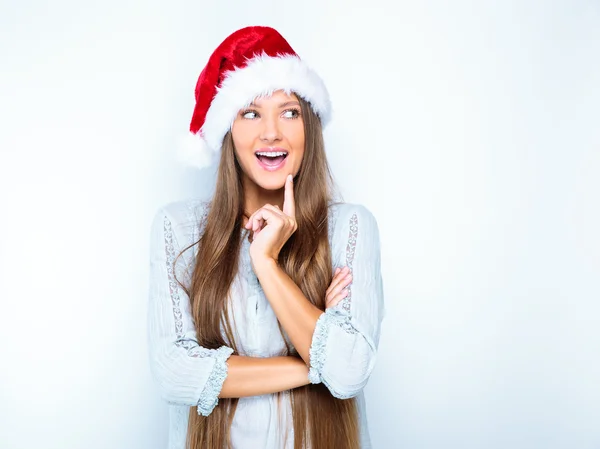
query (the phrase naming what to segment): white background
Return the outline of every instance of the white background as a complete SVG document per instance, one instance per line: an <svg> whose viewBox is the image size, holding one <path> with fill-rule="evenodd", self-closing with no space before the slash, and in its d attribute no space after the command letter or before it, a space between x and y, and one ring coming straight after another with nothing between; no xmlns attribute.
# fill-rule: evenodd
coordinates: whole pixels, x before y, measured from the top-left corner
<svg viewBox="0 0 600 449"><path fill-rule="evenodd" d="M150 220L158 207L166 202L205 194L209 175L181 166L176 159L175 142L188 130L196 79L213 49L234 29L257 24L277 27L299 54L322 75L331 93L336 115L326 133L327 149L336 179L346 201L365 204L375 215L380 227L387 315L383 327L378 363L366 390L372 440L376 449L501 448L585 449L600 448L600 74L600 4L594 1L418 2L327 2L103 0L99 1L2 1L0 8L0 300L0 448L6 448L165 449L168 416L149 375L145 330Z"/></svg>

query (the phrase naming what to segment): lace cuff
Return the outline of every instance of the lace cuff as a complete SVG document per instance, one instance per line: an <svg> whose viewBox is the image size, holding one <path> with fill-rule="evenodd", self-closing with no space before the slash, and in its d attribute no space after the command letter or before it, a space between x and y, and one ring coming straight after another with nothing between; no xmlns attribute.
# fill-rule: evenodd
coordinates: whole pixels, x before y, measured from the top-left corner
<svg viewBox="0 0 600 449"><path fill-rule="evenodd" d="M348 317L335 314L328 309L320 316L316 324L309 352L310 364L308 378L311 383L315 384L322 383L321 374L326 358L326 349L329 330L331 325L336 325L344 329L349 333L355 332L350 323Z"/></svg>
<svg viewBox="0 0 600 449"><path fill-rule="evenodd" d="M214 351L215 363L213 369L201 394L197 406L198 415L208 416L216 406L218 403L218 397L227 375L227 366L226 361L233 352L233 349L223 345L222 347Z"/></svg>

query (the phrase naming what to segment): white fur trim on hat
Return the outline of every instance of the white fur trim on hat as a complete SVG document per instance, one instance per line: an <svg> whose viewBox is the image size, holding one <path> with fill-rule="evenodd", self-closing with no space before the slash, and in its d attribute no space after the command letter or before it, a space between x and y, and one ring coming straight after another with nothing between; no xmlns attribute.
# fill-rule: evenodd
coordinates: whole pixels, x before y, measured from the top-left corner
<svg viewBox="0 0 600 449"><path fill-rule="evenodd" d="M320 118L323 127L329 122L331 115L331 105L329 95L321 78L297 56L287 55L272 57L263 53L251 59L247 66L228 72L217 92L208 110L201 132L209 148L215 152L220 150L223 138L230 129L239 110L250 105L255 98L269 96L276 90L283 90L287 93L295 92L303 98L311 103L313 109Z"/></svg>

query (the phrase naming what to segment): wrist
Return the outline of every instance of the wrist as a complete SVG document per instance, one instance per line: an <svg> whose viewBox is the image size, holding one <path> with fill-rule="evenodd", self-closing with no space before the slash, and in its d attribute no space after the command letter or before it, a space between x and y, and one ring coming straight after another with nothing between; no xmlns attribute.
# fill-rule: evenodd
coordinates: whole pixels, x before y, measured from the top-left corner
<svg viewBox="0 0 600 449"><path fill-rule="evenodd" d="M253 260L253 267L256 274L259 279L263 274L272 272L279 269L278 261L270 257L261 257Z"/></svg>
<svg viewBox="0 0 600 449"><path fill-rule="evenodd" d="M293 356L287 356L291 359L293 359L292 363L293 375L298 387L310 384L309 375L309 369L308 367L301 358Z"/></svg>

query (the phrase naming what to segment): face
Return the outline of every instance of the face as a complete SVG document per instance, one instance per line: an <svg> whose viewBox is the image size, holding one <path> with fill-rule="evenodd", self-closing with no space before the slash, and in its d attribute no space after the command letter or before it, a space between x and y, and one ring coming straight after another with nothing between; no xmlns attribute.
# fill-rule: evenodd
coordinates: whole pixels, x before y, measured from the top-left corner
<svg viewBox="0 0 600 449"><path fill-rule="evenodd" d="M233 123L231 131L237 159L244 173L244 185L248 186L249 182L268 190L276 190L284 187L286 177L290 173L294 176L298 173L304 153L305 140L303 119L297 96L293 93L289 95L282 91L276 91L269 97L257 98L248 108L240 110Z"/></svg>

